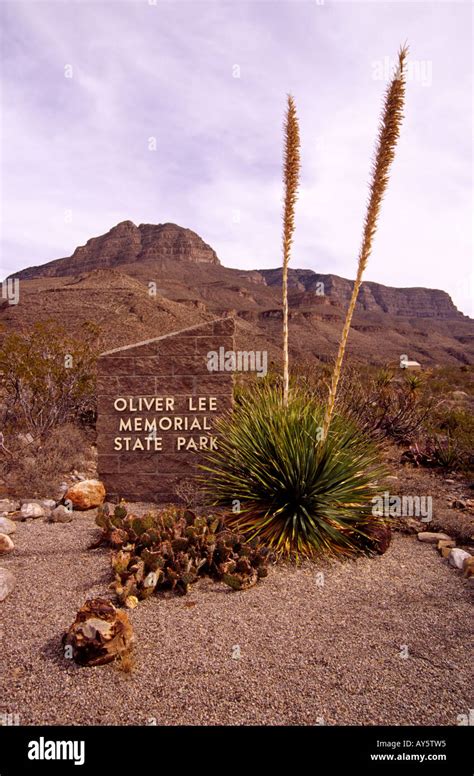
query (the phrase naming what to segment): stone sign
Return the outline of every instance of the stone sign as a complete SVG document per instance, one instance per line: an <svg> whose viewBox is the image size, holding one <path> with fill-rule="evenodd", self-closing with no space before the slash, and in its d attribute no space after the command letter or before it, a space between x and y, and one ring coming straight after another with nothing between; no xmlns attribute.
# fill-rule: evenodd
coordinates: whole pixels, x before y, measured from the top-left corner
<svg viewBox="0 0 474 776"><path fill-rule="evenodd" d="M191 481L201 472L198 468L205 452L217 448L218 438L213 431L215 418L232 406L233 371L213 371L212 363L216 364L215 353L234 351L234 321L230 318L223 318L170 334L103 353L98 360L97 392L98 396L97 440L99 477L105 484L108 499L117 500L166 502L177 500L176 488L181 481Z"/></svg>

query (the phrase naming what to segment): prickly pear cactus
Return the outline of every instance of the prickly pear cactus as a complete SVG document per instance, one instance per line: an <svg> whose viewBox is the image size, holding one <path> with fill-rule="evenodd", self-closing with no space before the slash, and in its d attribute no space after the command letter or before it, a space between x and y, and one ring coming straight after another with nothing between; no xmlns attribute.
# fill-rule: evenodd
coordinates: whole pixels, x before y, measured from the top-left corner
<svg viewBox="0 0 474 776"><path fill-rule="evenodd" d="M125 505L120 504L111 515L108 509L99 510L96 523L102 528L102 535L97 545L105 543L115 548L111 560L115 578L111 586L121 603L128 606L131 599L145 599L158 590L169 590L184 596L199 576L207 575L214 579L223 581L233 589L244 590L256 584L258 580L266 576L270 554L255 543L246 542L244 537L227 529L223 518L213 515L197 515L190 510L169 509L139 517L128 513Z"/></svg>

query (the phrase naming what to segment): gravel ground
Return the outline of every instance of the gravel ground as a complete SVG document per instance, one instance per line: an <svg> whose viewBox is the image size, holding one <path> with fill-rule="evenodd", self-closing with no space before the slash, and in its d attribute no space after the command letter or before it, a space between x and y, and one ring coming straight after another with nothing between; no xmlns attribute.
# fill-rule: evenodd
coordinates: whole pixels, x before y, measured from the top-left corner
<svg viewBox="0 0 474 776"><path fill-rule="evenodd" d="M86 550L96 533L92 513L82 513L69 524L47 524L41 520L19 523L15 537L16 551L0 563L15 572L18 586L0 606L0 711L19 715L19 724L166 724L225 724L456 725L457 717L473 707L470 689L470 592L466 581L430 547L409 536L396 535L386 556L345 563L274 567L268 578L249 591L238 593L204 578L187 597L153 597L130 613L137 641L135 669L127 675L113 666L81 668L62 657L60 638L87 597L106 594L110 578L108 550Z"/></svg>

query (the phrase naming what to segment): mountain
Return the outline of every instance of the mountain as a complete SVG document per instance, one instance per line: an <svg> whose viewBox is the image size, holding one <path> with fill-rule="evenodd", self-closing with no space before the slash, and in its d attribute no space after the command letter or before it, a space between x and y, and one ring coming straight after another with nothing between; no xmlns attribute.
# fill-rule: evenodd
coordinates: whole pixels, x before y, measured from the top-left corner
<svg viewBox="0 0 474 776"><path fill-rule="evenodd" d="M5 299L0 307L0 321L4 330L25 329L38 320L54 318L79 335L84 321L95 321L100 327L100 347L105 350L166 333L224 315L235 316L237 323L237 347L244 349L267 349L271 360L279 363L281 356L281 269L241 270L223 266L212 248L192 231L173 224L143 224L136 226L130 221L123 221L104 235L90 239L70 256L19 271L12 276L20 279L20 303L12 306ZM356 361L380 364L390 362L398 363L400 355L405 353L424 364L474 364L474 322L459 312L446 292L423 288L393 288L366 281L361 288L349 338L349 353ZM290 348L293 360L330 362L334 357L353 283L335 275L291 268L289 272Z"/></svg>
<svg viewBox="0 0 474 776"><path fill-rule="evenodd" d="M133 262L160 261L164 259L183 260L216 264L220 263L214 251L195 232L170 223L154 225L150 224L142 224L137 227L130 221L124 221L115 226L106 234L88 240L85 246L78 247L70 257L55 260L43 265L26 269L14 275L22 279L31 279L39 277L56 277L99 269L115 267Z"/></svg>
<svg viewBox="0 0 474 776"><path fill-rule="evenodd" d="M382 312L397 316L444 319L464 319L465 317L454 305L449 295L441 290L421 288L392 288L373 282L363 282L357 299L357 309L369 312ZM354 282L331 274L321 274L308 270L290 270L289 287L301 292L302 301L311 291L317 296L322 283L325 295L333 302L344 307L348 306ZM282 286L282 269L260 271L268 285ZM298 297L295 293L292 299L295 303Z"/></svg>

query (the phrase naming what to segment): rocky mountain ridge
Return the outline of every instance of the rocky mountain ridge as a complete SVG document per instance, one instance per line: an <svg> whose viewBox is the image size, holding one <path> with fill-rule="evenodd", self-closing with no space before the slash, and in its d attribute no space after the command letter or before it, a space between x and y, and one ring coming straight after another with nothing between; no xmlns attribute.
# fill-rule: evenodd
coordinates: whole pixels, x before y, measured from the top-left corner
<svg viewBox="0 0 474 776"><path fill-rule="evenodd" d="M141 224L137 226L130 221L123 221L103 235L89 239L85 245L77 248L71 256L19 271L14 276L24 280L45 277L62 277L107 268L117 268L122 265L160 263L172 261L188 261L198 264L221 265L215 251L194 232L171 223L159 224ZM465 317L457 309L447 293L438 289L415 288L394 288L371 282L364 282L359 293L357 309L369 312L382 312L394 315L448 319ZM291 269L289 271L289 286L293 294L293 302L298 305L303 301L311 303L311 297L316 297L316 303L346 306L352 291L353 281L331 274L321 274L309 269ZM281 268L240 272L241 276L252 282L264 284L271 287L281 285Z"/></svg>
<svg viewBox="0 0 474 776"><path fill-rule="evenodd" d="M265 349L276 364L281 358L281 269L243 270L223 266L212 248L195 233L172 224L139 225L126 221L75 250L71 256L17 272L14 276L20 278L20 304L13 305L4 300L0 307L0 324L4 331L30 328L36 320L58 319L68 330L79 333L84 322L96 322L101 332L99 346L106 350L164 334L217 317L232 316L236 319L236 344L243 349ZM363 363L398 363L402 353L424 364L474 364L474 322L457 309L446 292L421 288L392 288L368 281L363 283L351 328L348 350L350 356ZM332 362L336 351L353 282L335 275L289 268L290 350L293 358L302 361Z"/></svg>
<svg viewBox="0 0 474 776"><path fill-rule="evenodd" d="M357 309L369 312L381 312L399 316L438 318L444 319L453 318L467 318L455 306L449 294L442 290L419 287L391 287L371 281L364 281L359 292L357 303ZM311 270L289 269L289 289L307 294L326 298L341 306L347 306L352 293L353 281L331 274L321 274ZM281 286L281 269L259 270L267 285ZM293 293L293 299L296 301L297 295Z"/></svg>
<svg viewBox="0 0 474 776"><path fill-rule="evenodd" d="M21 279L31 279L41 277L57 277L127 264L133 262L159 261L164 259L183 260L216 264L220 264L215 251L194 232L171 223L159 224L141 224L137 227L131 220L119 223L105 234L89 239L85 245L77 247L71 256L55 260L42 265L28 268L13 274Z"/></svg>

